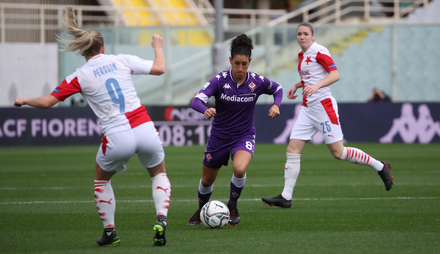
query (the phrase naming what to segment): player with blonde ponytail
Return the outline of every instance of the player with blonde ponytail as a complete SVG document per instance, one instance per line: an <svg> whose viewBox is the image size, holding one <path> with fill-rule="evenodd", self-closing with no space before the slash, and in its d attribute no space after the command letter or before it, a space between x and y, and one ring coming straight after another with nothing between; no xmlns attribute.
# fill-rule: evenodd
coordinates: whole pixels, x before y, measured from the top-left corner
<svg viewBox="0 0 440 254"><path fill-rule="evenodd" d="M87 57L87 56L99 54L101 47L104 46L104 41L102 35L98 31L94 30L87 30L78 29L77 24L75 21L75 15L72 7L67 7L63 22L67 32L75 38L71 39L68 39L61 36L57 35L58 40L60 43L68 45L66 48L65 46L59 51L66 52L72 52L78 50L80 55Z"/></svg>
<svg viewBox="0 0 440 254"><path fill-rule="evenodd" d="M154 235L153 242L157 247L166 245L165 233L171 192L171 186L166 173L164 160L165 156L162 143L145 107L141 104L132 81L131 75L162 75L165 71L165 60L162 48L164 43L162 38L158 35L153 35L151 44L155 54L154 61L141 59L132 55L104 55L105 48L102 35L96 30L82 30L77 27L74 11L71 7L67 7L64 22L67 32L74 37L70 39L58 36L59 42L67 45L60 51L79 51L80 55L84 56L87 62L64 80L50 95L33 98L17 97L13 106L19 107L27 105L37 108L48 108L76 93L81 93L98 118L103 135L102 142L96 156L94 190L95 203L105 230L96 242L100 245L119 245L120 239L115 230L115 214L116 202L110 179L116 173L126 172L126 164L132 156L136 153L142 165L147 168L152 181L152 193L156 211L156 222L153 227Z"/></svg>

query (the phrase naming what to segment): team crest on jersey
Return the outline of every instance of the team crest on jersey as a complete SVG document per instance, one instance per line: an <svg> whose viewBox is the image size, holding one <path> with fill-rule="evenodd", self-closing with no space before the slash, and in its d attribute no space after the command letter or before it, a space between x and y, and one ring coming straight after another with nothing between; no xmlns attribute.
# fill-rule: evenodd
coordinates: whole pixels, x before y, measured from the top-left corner
<svg viewBox="0 0 440 254"><path fill-rule="evenodd" d="M223 86L223 89L231 89L230 85L227 83Z"/></svg>
<svg viewBox="0 0 440 254"><path fill-rule="evenodd" d="M206 155L207 162L210 162L212 160L212 156L209 154Z"/></svg>
<svg viewBox="0 0 440 254"><path fill-rule="evenodd" d="M254 91L256 86L252 81L249 85L249 89L250 88L253 93Z"/></svg>

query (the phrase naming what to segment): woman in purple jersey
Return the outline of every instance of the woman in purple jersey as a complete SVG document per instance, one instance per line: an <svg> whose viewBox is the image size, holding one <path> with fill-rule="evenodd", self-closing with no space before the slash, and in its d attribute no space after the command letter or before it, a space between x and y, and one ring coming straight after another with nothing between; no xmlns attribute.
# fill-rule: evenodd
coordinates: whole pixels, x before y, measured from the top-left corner
<svg viewBox="0 0 440 254"><path fill-rule="evenodd" d="M343 135L339 120L338 110L336 101L331 95L329 86L339 80L339 74L328 50L314 41L315 36L313 27L310 23L306 22L300 24L297 28L297 41L300 46L298 70L301 80L290 88L287 95L288 99L295 99L297 89L302 88L303 102L298 118L293 127L286 153L287 159L284 169L285 176L285 180L283 192L278 196L271 198L262 198L263 202L272 206L278 206L284 208L290 208L293 190L300 171L300 157L303 150L308 141L320 130L328 147L333 156L337 159L349 161L353 163L367 165L375 169L383 181L387 191L391 189L393 182L393 178L390 173L391 164L386 161L379 161L359 149L351 147L345 147L343 143Z"/></svg>
<svg viewBox="0 0 440 254"><path fill-rule="evenodd" d="M59 38L61 42L69 46L63 51L77 51L86 58L87 63L80 67L49 95L35 98L29 98L17 97L13 106L19 107L27 105L37 108L49 108L73 94L81 92L99 119L101 129L104 135L101 145L96 156L94 190L95 203L104 228L103 235L96 240L100 246L107 245L114 246L119 245L120 239L115 230L115 216L116 202L110 178L116 173L125 171L127 162L136 153L142 165L148 170L152 183L152 193L156 211L156 222L153 229L155 235L153 241L154 245L161 246L166 244L165 234L167 213L170 199L171 187L166 173L163 147L154 125L140 101L135 91L131 78L132 74L141 74L160 75L165 72L165 60L162 48L164 43L161 37L157 35L153 35L152 47L155 53L155 61L146 61L135 56L125 55L105 55L104 41L102 35L96 30L83 30L77 28L74 12L71 7L67 7L64 22L67 32L75 38L70 39Z"/></svg>
<svg viewBox="0 0 440 254"><path fill-rule="evenodd" d="M256 101L261 94L274 95L274 103L269 110L269 117L276 118L280 113L279 109L283 94L281 85L248 70L251 59L251 53L253 48L252 41L247 35L241 34L232 41L230 49L231 53L230 59L231 69L220 73L209 80L192 101L191 107L202 114L207 118L213 118L211 133L203 159L203 174L199 183L198 194L199 206L196 212L190 219L187 225L200 225L200 211L202 206L209 201L213 188L213 184L222 165L227 166L230 157L233 162L233 172L228 207L230 211L230 225L238 225L240 218L237 208L237 201L241 193L246 180L246 170L253 156L255 145L255 132L253 117ZM215 107L208 108L204 105L211 96L215 96Z"/></svg>

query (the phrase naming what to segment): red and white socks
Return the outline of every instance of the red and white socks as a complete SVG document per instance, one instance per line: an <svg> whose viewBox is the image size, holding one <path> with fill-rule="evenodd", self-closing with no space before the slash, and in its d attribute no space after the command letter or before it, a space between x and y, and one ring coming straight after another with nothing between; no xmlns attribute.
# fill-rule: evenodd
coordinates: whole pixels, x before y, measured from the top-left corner
<svg viewBox="0 0 440 254"><path fill-rule="evenodd" d="M111 181L101 180L94 180L94 192L95 202L100 216L103 223L104 228L114 228L115 224L114 220L115 216L116 203L115 198L111 184Z"/></svg>
<svg viewBox="0 0 440 254"><path fill-rule="evenodd" d="M162 215L166 217L168 212L170 202L171 188L170 182L168 178L166 173L161 173L151 178L152 182L152 191L153 199L155 204L156 212L157 216Z"/></svg>
<svg viewBox="0 0 440 254"><path fill-rule="evenodd" d="M351 162L356 164L367 165L373 168L377 171L381 171L383 167L383 164L379 161L375 159L361 150L357 148L348 147L344 147L343 153L340 159L342 160L351 161Z"/></svg>
<svg viewBox="0 0 440 254"><path fill-rule="evenodd" d="M111 185L111 181L101 180L94 180L94 192L95 202L102 222L105 229L110 229L115 227L115 215L116 203L114 193ZM171 186L168 178L166 173L161 173L151 178L152 182L152 192L153 198L155 205L157 217L161 215L166 217L168 212L170 200L171 190Z"/></svg>

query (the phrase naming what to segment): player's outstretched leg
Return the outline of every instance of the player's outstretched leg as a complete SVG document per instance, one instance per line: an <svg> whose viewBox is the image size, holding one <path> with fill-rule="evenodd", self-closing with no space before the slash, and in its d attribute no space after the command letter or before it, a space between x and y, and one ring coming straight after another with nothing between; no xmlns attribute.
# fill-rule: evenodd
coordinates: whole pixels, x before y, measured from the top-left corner
<svg viewBox="0 0 440 254"><path fill-rule="evenodd" d="M109 229L105 229L102 236L97 239L97 243L101 246L109 246L113 247L114 246L118 246L120 243L120 239L115 230L113 229L115 228L107 228Z"/></svg>
<svg viewBox="0 0 440 254"><path fill-rule="evenodd" d="M290 208L291 206L291 200L289 200L285 199L281 194L275 197L269 198L262 198L262 201L267 204L271 206L278 206L282 208Z"/></svg>
<svg viewBox="0 0 440 254"><path fill-rule="evenodd" d="M166 221L166 217L162 215L158 215L156 223L153 228L155 235L153 241L153 242L155 246L165 246L166 242L165 231L166 233L166 226L167 222Z"/></svg>
<svg viewBox="0 0 440 254"><path fill-rule="evenodd" d="M187 225L199 225L201 223L200 216L200 211L201 211L199 208L189 220L187 223Z"/></svg>
<svg viewBox="0 0 440 254"><path fill-rule="evenodd" d="M231 205L229 204L227 205L230 212L230 217L229 224L233 226L237 226L240 221L240 218L239 213L237 207L237 205Z"/></svg>
<svg viewBox="0 0 440 254"><path fill-rule="evenodd" d="M381 162L383 165L383 167L381 171L378 171L378 175L380 176L383 181L385 185L386 190L388 191L392 188L393 182L393 177L390 172L391 167L391 163L390 163L386 161L381 161Z"/></svg>

